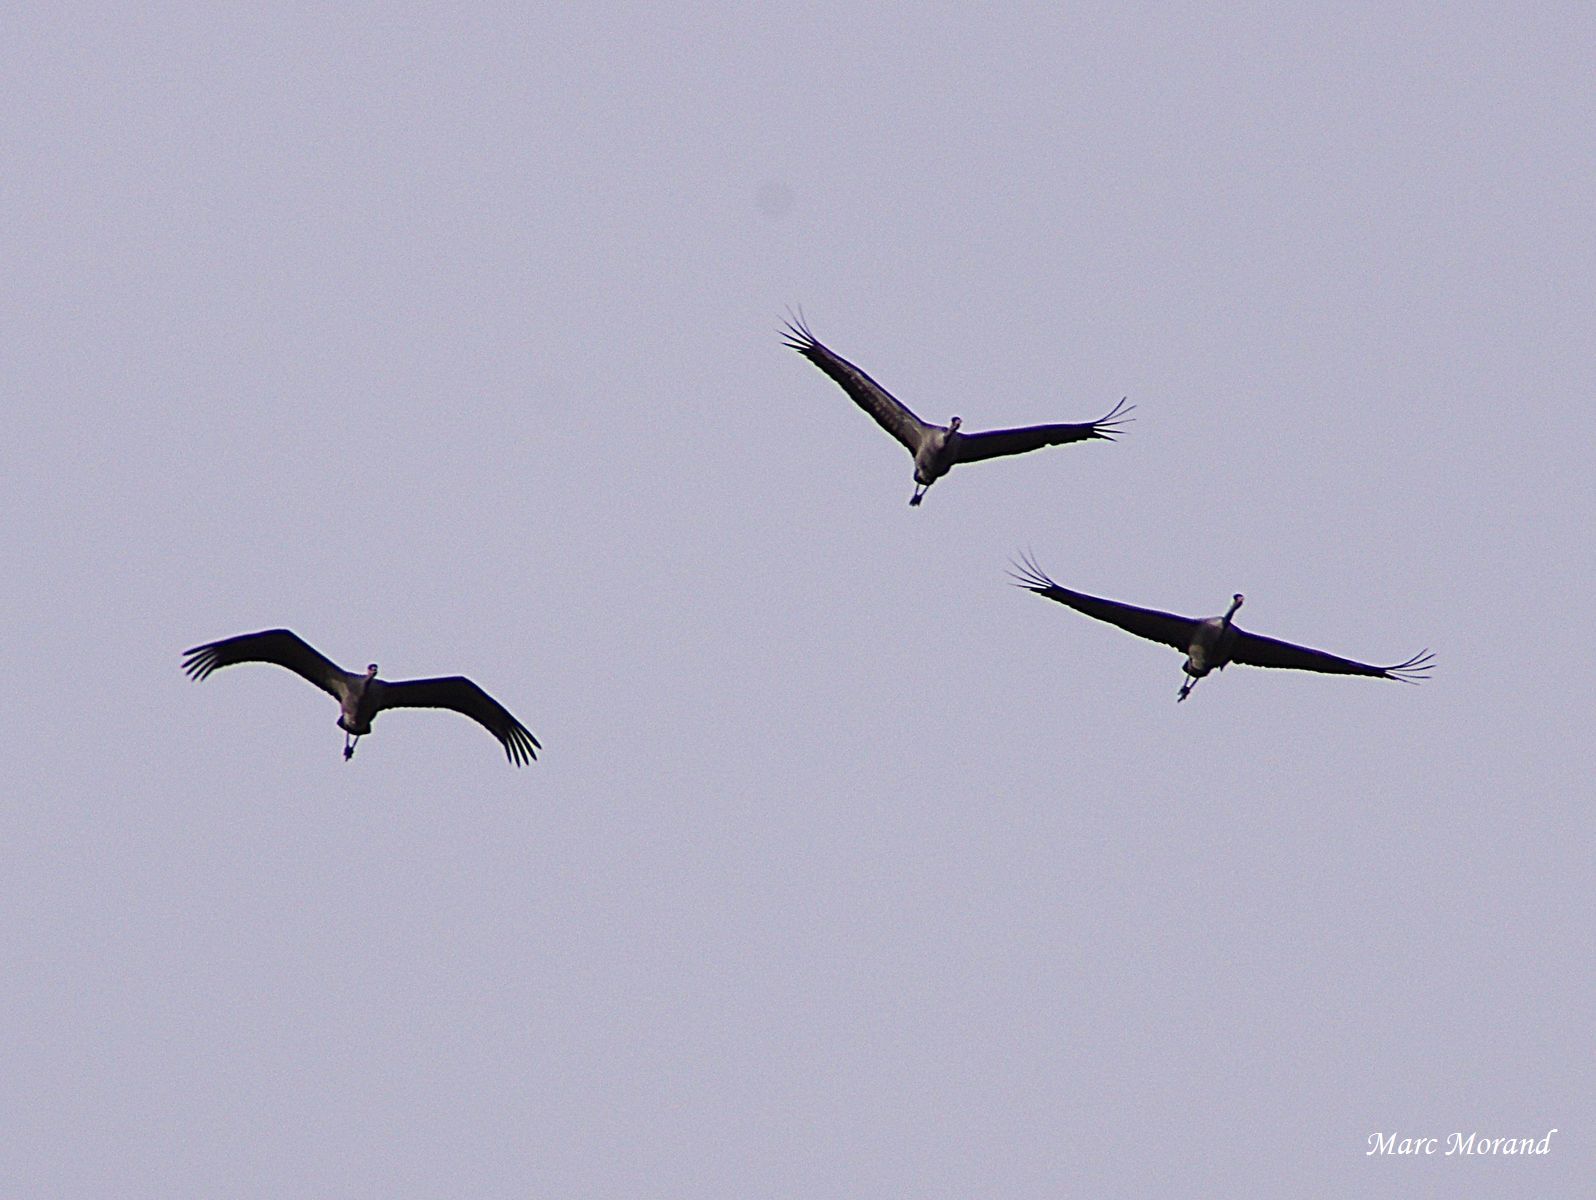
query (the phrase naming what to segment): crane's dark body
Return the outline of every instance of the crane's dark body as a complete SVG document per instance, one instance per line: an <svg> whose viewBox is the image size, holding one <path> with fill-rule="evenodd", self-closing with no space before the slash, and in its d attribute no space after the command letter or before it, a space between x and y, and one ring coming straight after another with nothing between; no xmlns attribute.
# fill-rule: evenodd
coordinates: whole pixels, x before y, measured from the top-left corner
<svg viewBox="0 0 1596 1200"><path fill-rule="evenodd" d="M926 423L871 378L868 374L819 343L799 318L787 323L786 344L809 360L836 383L885 430L906 447L913 457L916 489L909 503L918 507L928 487L958 464L1022 453L1048 446L1094 439L1112 440L1130 410L1122 401L1099 421L1073 424L1055 424L972 433L961 431L961 417L954 416L947 427Z"/></svg>
<svg viewBox="0 0 1596 1200"><path fill-rule="evenodd" d="M1427 651L1387 667L1367 664L1242 630L1232 620L1245 598L1238 592L1224 616L1203 619L1181 616L1076 592L1056 584L1028 557L1011 572L1019 586L1143 638L1171 646L1187 655L1183 670L1187 677L1176 700L1185 700L1200 679L1230 663L1372 677L1415 683L1427 677L1435 658Z"/></svg>
<svg viewBox="0 0 1596 1200"><path fill-rule="evenodd" d="M540 743L513 715L469 678L457 676L390 682L377 678L377 665L371 664L363 674L343 670L289 630L277 629L242 635L194 647L185 652L184 670L197 682L221 667L247 662L273 663L290 669L339 701L341 711L337 723L346 733L345 760L351 759L358 738L369 733L375 716L386 709L404 707L443 708L461 713L482 725L500 741L510 762L517 767L535 759Z"/></svg>

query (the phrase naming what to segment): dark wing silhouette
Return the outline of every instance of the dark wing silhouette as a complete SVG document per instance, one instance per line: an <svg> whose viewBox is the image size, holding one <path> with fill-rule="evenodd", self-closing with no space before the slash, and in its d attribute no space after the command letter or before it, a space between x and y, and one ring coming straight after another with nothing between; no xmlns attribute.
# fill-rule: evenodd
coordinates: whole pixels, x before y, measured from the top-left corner
<svg viewBox="0 0 1596 1200"><path fill-rule="evenodd" d="M1127 406L1123 398L1108 414L1094 422L1071 424L1055 424L966 434L961 432L954 442L955 462L970 462L1031 451L1042 447L1099 438L1112 440L1135 406Z"/></svg>
<svg viewBox="0 0 1596 1200"><path fill-rule="evenodd" d="M535 759L540 743L510 712L470 679L458 676L384 683L376 701L376 711L400 707L448 708L481 724L500 741L511 764L518 766Z"/></svg>
<svg viewBox="0 0 1596 1200"><path fill-rule="evenodd" d="M198 646L185 651L184 670L195 680L203 680L218 668L248 662L272 663L288 668L334 697L340 697L334 685L348 674L288 629L275 629L241 635Z"/></svg>
<svg viewBox="0 0 1596 1200"><path fill-rule="evenodd" d="M1245 631L1233 626L1236 638L1231 650L1231 661L1251 666L1295 669L1393 679L1403 682L1416 683L1427 677L1434 664L1434 655L1426 650L1403 662L1387 666L1370 665L1339 657L1328 653Z"/></svg>
<svg viewBox="0 0 1596 1200"><path fill-rule="evenodd" d="M925 437L933 427L924 422L859 368L835 354L815 339L799 317L787 322L785 344L805 357L834 381L883 428L913 453L918 453Z"/></svg>
<svg viewBox="0 0 1596 1200"><path fill-rule="evenodd" d="M1018 585L1094 618L1109 623L1143 638L1168 645L1183 652L1189 651L1194 633L1200 621L1196 619L1134 606L1073 591L1056 585L1027 555L1010 573Z"/></svg>

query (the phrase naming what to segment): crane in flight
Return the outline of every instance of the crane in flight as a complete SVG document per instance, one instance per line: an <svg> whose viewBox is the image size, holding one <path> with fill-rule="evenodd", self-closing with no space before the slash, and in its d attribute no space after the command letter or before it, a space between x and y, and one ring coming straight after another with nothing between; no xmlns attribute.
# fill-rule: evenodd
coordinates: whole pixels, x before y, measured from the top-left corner
<svg viewBox="0 0 1596 1200"><path fill-rule="evenodd" d="M1010 571L1018 586L1146 639L1166 644L1186 654L1183 670L1187 677L1176 699L1183 702L1202 677L1233 662L1252 666L1294 669L1391 679L1414 684L1428 677L1435 659L1428 649L1404 661L1388 666L1366 664L1321 651L1245 631L1232 622L1245 598L1238 592L1223 616L1206 618L1186 617L1079 593L1055 584L1028 555Z"/></svg>
<svg viewBox="0 0 1596 1200"><path fill-rule="evenodd" d="M798 352L839 385L875 421L908 449L914 460L915 490L908 503L918 507L927 489L955 465L1026 452L1048 446L1095 439L1113 440L1133 408L1122 401L1098 421L1070 424L1053 424L970 433L962 432L962 418L953 415L948 426L933 425L920 418L855 365L837 355L814 338L800 316L787 321L784 344Z"/></svg>
<svg viewBox="0 0 1596 1200"><path fill-rule="evenodd" d="M350 760L360 737L370 733L373 719L383 710L406 707L451 709L476 721L500 741L511 764L518 766L535 759L541 743L506 709L472 680L461 676L395 681L377 679L378 666L371 663L363 674L343 670L288 629L275 629L240 635L197 646L185 651L184 670L198 682L219 668L249 662L273 663L291 670L338 700L341 710L337 723L346 733L344 759Z"/></svg>

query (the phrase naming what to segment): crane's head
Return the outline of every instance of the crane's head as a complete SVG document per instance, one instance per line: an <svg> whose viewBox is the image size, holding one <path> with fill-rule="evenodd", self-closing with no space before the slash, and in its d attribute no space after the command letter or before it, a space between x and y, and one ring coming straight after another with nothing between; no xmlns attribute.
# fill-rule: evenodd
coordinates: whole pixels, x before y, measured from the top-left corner
<svg viewBox="0 0 1596 1200"><path fill-rule="evenodd" d="M962 418L956 415L951 417L949 425L950 432L958 431L962 423Z"/></svg>
<svg viewBox="0 0 1596 1200"><path fill-rule="evenodd" d="M1227 616L1232 615L1242 606L1245 601L1244 595L1240 593L1234 593L1231 607Z"/></svg>
<svg viewBox="0 0 1596 1200"><path fill-rule="evenodd" d="M378 665L374 663L370 663L367 667L367 675L368 679L376 676L378 672Z"/></svg>

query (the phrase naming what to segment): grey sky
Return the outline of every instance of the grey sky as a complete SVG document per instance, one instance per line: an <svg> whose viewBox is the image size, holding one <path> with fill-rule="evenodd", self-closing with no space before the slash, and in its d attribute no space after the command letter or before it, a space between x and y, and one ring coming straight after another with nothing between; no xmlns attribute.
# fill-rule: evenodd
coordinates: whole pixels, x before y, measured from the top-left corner
<svg viewBox="0 0 1596 1200"><path fill-rule="evenodd" d="M1585 6L1339 6L1333 10L921 6L449 8L26 5L9 17L0 157L4 702L2 1192L20 1196L1576 1196L1591 1180L1591 639L1596 20ZM515 772L483 731L450 714L388 713L346 766L331 701L269 666L184 680L182 647L285 624L346 666L474 676L543 740L543 760ZM1441 665L1426 687L1234 668L1176 707L1179 656L1009 587L1005 564L1025 547L1065 586L1184 613L1217 613L1241 589L1246 627L1380 663L1433 647ZM1098 417L1123 395L1139 406L1127 438L957 469L911 511L909 457L778 337L784 311L800 304L816 334L928 418L989 426ZM1371 1160L1369 1134L1539 1136L1558 1128L1545 1158Z"/></svg>

